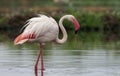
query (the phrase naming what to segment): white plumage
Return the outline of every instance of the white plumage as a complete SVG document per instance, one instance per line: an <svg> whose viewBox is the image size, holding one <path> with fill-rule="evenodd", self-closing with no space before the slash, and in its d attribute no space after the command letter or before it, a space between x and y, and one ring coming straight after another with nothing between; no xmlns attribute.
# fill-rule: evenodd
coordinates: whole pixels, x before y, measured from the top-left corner
<svg viewBox="0 0 120 76"><path fill-rule="evenodd" d="M57 23L52 17L48 17L44 15L40 15L37 17L32 18L27 21L28 23L23 27L26 27L23 33L23 37L27 35L25 34L33 34L34 33L35 37L36 38L31 40L30 38L29 41L37 41L41 43L48 42L53 40L56 39L59 32L58 24Z"/></svg>
<svg viewBox="0 0 120 76"><path fill-rule="evenodd" d="M67 33L62 23L63 23L64 19L68 19L70 21L74 23L75 30L77 31L79 28L79 24L77 20L76 20L74 16L70 15L66 15L61 18L59 22L59 25L57 23L52 17L44 16L46 15L40 15L39 13L38 17L35 17L28 20L26 25L24 25L22 29L25 28L22 34L17 37L14 42L14 44L21 44L27 41L34 41L39 43L43 43L53 41L60 44L64 43L67 39ZM59 32L59 26L61 30L63 34L63 38L61 39L60 40L58 36Z"/></svg>

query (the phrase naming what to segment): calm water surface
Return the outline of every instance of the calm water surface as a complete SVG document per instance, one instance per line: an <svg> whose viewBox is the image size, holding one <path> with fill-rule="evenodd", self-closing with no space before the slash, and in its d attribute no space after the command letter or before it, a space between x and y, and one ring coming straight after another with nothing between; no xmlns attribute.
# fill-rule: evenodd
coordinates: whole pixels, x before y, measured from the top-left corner
<svg viewBox="0 0 120 76"><path fill-rule="evenodd" d="M83 50L70 50L68 49L64 50L60 47L64 47L66 45L60 45L60 46L53 44L51 49L49 50L44 50L44 54L45 66L46 69L44 73L45 73L45 76L119 76L120 74L120 50L107 50L103 49ZM34 66L38 51L38 49L33 50L35 49L30 50L30 49L23 47L17 48L12 48L9 46L5 44L1 43L0 46L0 75L3 76L34 76ZM40 75L40 72L39 73Z"/></svg>

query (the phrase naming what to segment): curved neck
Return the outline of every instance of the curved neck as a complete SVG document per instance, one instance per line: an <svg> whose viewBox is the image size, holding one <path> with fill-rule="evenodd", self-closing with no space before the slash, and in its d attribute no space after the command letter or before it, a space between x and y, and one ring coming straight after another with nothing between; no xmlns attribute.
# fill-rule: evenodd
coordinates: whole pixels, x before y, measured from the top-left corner
<svg viewBox="0 0 120 76"><path fill-rule="evenodd" d="M66 42L67 38L67 33L63 25L64 18L65 19L68 17L64 16L59 20L59 26L63 34L63 38L61 39L59 39L59 34L56 40L57 43L62 44L65 42Z"/></svg>

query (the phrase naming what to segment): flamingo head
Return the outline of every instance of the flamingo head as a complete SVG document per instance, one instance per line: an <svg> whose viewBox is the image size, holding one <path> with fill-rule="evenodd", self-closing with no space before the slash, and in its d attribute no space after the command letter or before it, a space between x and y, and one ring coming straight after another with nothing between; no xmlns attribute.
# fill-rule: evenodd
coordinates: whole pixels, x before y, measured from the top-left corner
<svg viewBox="0 0 120 76"><path fill-rule="evenodd" d="M68 18L68 20L72 22L74 25L75 30L75 34L79 31L80 27L78 20L72 15L69 15Z"/></svg>

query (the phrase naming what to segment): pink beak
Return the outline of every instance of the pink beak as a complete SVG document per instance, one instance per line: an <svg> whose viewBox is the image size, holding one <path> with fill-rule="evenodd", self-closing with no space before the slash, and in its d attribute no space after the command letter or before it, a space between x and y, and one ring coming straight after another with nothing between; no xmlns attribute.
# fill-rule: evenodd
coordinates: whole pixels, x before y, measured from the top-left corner
<svg viewBox="0 0 120 76"><path fill-rule="evenodd" d="M79 31L80 27L80 26L76 18L74 18L73 21L75 29L75 34Z"/></svg>

